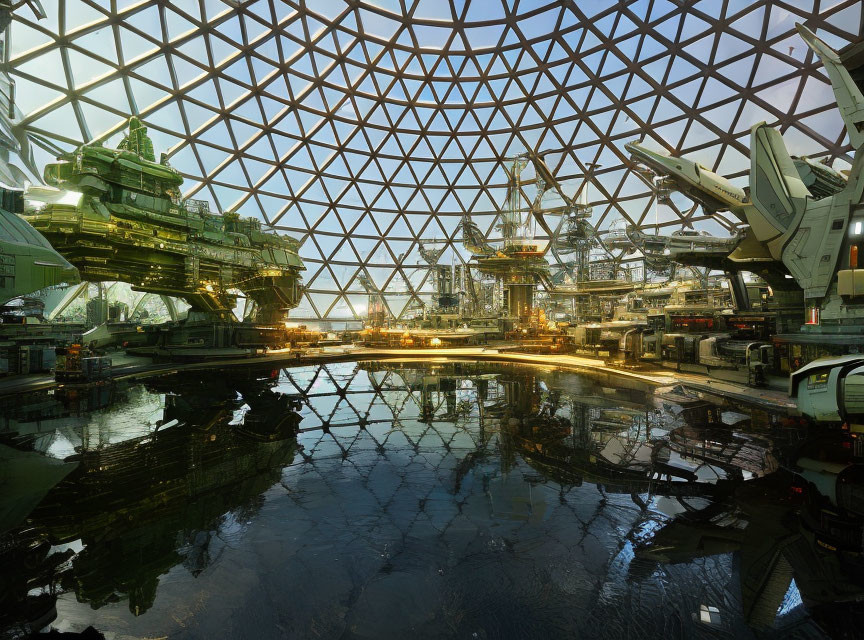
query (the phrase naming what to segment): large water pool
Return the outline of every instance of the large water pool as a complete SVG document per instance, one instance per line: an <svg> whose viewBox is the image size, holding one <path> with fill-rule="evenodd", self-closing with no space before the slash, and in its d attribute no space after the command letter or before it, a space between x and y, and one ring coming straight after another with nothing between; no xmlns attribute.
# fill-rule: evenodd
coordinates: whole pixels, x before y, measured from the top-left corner
<svg viewBox="0 0 864 640"><path fill-rule="evenodd" d="M34 393L0 402L0 637L17 637L44 627L79 632L90 625L110 638L714 638L857 637L864 582L856 554L839 548L813 517L804 518L800 484L785 469L809 433L794 421L738 407L719 407L676 390L613 389L576 374L511 365L360 362L279 370L234 369L77 390Z"/></svg>

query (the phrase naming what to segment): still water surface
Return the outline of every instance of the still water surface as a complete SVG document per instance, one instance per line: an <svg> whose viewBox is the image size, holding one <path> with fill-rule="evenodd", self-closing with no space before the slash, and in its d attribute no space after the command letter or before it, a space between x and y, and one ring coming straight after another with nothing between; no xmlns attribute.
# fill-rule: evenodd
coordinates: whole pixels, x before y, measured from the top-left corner
<svg viewBox="0 0 864 640"><path fill-rule="evenodd" d="M807 434L781 417L712 405L680 396L610 388L575 374L510 365L349 363L270 371L231 370L198 377L181 375L66 393L37 393L0 403L0 637L16 637L49 624L62 631L79 631L90 625L112 638L707 638L854 637L861 617L855 605L830 605L864 596L856 556L828 552L801 523L783 464Z"/></svg>

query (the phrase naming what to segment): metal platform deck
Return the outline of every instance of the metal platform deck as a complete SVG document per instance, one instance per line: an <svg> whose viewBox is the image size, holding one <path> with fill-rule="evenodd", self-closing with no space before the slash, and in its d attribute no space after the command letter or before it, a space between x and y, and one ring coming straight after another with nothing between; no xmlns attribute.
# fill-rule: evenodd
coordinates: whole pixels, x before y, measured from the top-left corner
<svg viewBox="0 0 864 640"><path fill-rule="evenodd" d="M659 387L679 384L717 400L727 399L793 415L798 413L796 403L783 392L767 389L757 389L692 373L679 373L661 368L632 371L608 366L599 359L570 355L539 355L509 351L502 352L493 347L438 348L434 349L388 349L340 346L311 349L303 353L282 351L259 356L196 362L172 363L159 363L147 358L136 358L120 354L114 357L114 379L132 379L180 371L267 364L283 367L289 367L357 360L436 361L458 360L508 362L568 370L606 378L611 386L646 387ZM44 374L0 378L0 396L54 387L56 383L51 375Z"/></svg>

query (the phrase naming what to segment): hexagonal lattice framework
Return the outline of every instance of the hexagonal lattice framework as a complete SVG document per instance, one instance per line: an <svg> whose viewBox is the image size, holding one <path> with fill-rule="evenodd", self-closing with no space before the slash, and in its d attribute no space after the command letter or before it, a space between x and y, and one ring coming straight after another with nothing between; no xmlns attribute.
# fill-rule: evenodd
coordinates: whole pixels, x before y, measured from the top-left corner
<svg viewBox="0 0 864 640"><path fill-rule="evenodd" d="M569 0L407 0L353 1L58 0L41 23L22 11L12 26L11 53L23 126L38 146L40 163L80 142L97 139L116 144L125 118L138 113L149 125L157 149L168 151L172 164L187 176L186 195L210 199L219 210L236 209L303 237L309 292L295 316L342 318L364 313L366 299L358 275L362 269L387 295L394 314L432 288L417 239L446 241L442 262L466 260L457 234L459 218L467 210L491 237L507 190L502 158L528 148L551 151L546 158L569 193L575 194L588 179L595 225L602 230L617 219L650 226L696 225L717 231L732 224L721 216L709 221L685 199L657 206L648 182L634 171L623 143L641 137L672 152L689 154L722 174L739 179L746 173L749 125L762 119L781 128L791 152L849 161L846 137L821 65L794 32L794 22L804 22L837 49L860 37L861 0L743 0L576 2Z"/></svg>

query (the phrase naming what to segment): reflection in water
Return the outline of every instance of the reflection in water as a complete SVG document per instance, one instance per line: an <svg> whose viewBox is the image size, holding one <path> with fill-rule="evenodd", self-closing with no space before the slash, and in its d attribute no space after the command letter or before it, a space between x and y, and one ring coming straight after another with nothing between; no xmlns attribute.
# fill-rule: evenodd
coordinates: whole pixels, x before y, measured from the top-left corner
<svg viewBox="0 0 864 640"><path fill-rule="evenodd" d="M0 476L0 515L0 633L14 637L47 624L78 631L90 624L103 631L135 636L248 637L497 637L711 638L720 637L840 637L859 629L861 524L856 459L843 442L806 440L807 428L764 413L737 413L669 389L662 393L607 388L577 375L515 366L457 363L442 365L353 363L264 372L235 369L201 377L175 376L59 394L38 393L0 405L0 446L17 460L14 478ZM817 477L790 473L838 453L846 452L837 492L826 491L822 466Z"/></svg>
<svg viewBox="0 0 864 640"><path fill-rule="evenodd" d="M6 531L3 559L20 567L4 579L4 605L18 598L17 606L3 609L3 622L37 628L54 617L54 597L60 592L74 592L78 601L96 608L126 600L133 615L144 614L153 604L161 575L181 564L194 576L206 568L212 557L214 541L250 519L260 506L260 495L280 478L281 469L293 461L296 445L294 438L299 419L290 399L269 389L277 380L245 374L187 380L175 376L158 380L127 395L106 387L93 391L98 399L136 396L135 414L155 415L161 406L161 418L145 425L112 422L113 411L99 415L82 414L81 399L88 410L106 405L92 396L43 398L50 420L33 419L30 409L21 410L14 423L21 431L6 434L12 442L54 447L57 439L46 432L46 423L65 433L77 452L65 460L78 466L54 486L30 514L27 525ZM39 568L30 576L26 567Z"/></svg>

